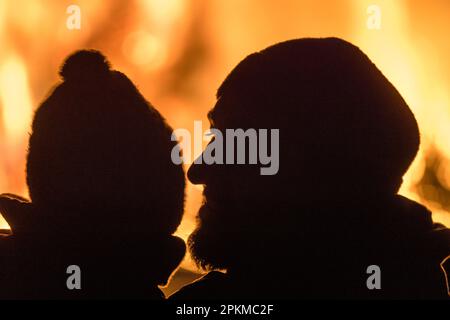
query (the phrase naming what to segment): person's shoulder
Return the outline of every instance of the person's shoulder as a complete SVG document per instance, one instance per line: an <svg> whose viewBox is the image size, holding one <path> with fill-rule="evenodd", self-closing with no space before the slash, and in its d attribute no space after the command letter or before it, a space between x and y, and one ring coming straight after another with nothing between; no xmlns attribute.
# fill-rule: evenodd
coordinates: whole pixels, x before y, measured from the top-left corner
<svg viewBox="0 0 450 320"><path fill-rule="evenodd" d="M436 238L439 242L441 242L449 247L450 247L450 229L443 225L438 223L434 223L433 226L432 232L432 236Z"/></svg>
<svg viewBox="0 0 450 320"><path fill-rule="evenodd" d="M437 260L440 262L442 261L450 255L450 229L443 225L434 222L432 230L426 234L424 241L429 249L428 251L432 258L432 259Z"/></svg>
<svg viewBox="0 0 450 320"><path fill-rule="evenodd" d="M1 229L0 232L0 258L4 258L8 256L9 255L13 245L14 237L9 231L10 230L4 230L4 232L3 233Z"/></svg>
<svg viewBox="0 0 450 320"><path fill-rule="evenodd" d="M422 282L421 286L424 290L428 287L431 291L433 297L440 298L450 298L450 284L449 280L450 272L450 229L440 224L434 223L432 228L425 236L422 240L423 245L417 255L418 259L422 259L422 263L426 266L422 270L421 276ZM413 269L416 267L412 266L410 267ZM423 252L420 255L419 252Z"/></svg>
<svg viewBox="0 0 450 320"><path fill-rule="evenodd" d="M14 281L12 281L10 276L12 271L14 270L14 264L10 262L13 256L14 240L14 236L12 236L8 230L4 230L6 231L0 233L0 281L1 285L0 288L0 300L9 299L11 296L11 289L14 288Z"/></svg>
<svg viewBox="0 0 450 320"><path fill-rule="evenodd" d="M223 290L225 289L227 281L227 275L221 272L216 271L212 271L207 274L199 279L187 285L176 292L169 297L169 300L208 300L220 298L223 294Z"/></svg>
<svg viewBox="0 0 450 320"><path fill-rule="evenodd" d="M423 205L407 198L401 196L397 196L395 206L399 218L398 221L400 222L406 236L405 239L409 242L414 242L418 246L424 248L427 253L431 253L436 258L441 260L450 254L450 230L444 225L434 222L433 219L432 211Z"/></svg>

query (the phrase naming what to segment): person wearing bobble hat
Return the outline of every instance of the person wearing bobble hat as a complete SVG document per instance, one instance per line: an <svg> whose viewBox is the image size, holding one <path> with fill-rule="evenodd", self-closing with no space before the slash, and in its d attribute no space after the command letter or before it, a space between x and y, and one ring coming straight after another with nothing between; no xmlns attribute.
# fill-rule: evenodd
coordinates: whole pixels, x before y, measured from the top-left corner
<svg viewBox="0 0 450 320"><path fill-rule="evenodd" d="M160 114L139 92L125 74L111 69L110 64L99 51L83 50L74 53L65 60L60 72L63 81L54 88L35 113L29 143L26 172L31 201L9 194L0 196L0 211L11 227L11 235L0 239L0 299L104 299L127 298L160 299L165 297L157 286L165 284L184 256L185 244L181 239L172 235L180 223L183 214L185 181L182 166L173 164L169 155L177 143L171 141L172 130Z"/></svg>

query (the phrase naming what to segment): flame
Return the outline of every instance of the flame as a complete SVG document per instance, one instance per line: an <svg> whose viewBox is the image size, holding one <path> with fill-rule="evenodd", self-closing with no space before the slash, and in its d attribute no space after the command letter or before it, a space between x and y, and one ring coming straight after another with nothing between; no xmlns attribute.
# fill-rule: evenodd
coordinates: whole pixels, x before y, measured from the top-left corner
<svg viewBox="0 0 450 320"><path fill-rule="evenodd" d="M450 144L448 138L450 134L450 108L450 96L446 87L448 85L444 79L439 79L439 72L434 73L431 78L428 70L439 70L439 62L429 58L429 53L424 51L410 30L412 21L408 18L409 9L406 2L398 1L381 0L376 3L382 11L382 31L369 30L365 28L354 28L355 43L362 48L400 92L412 110L418 121L422 137L421 146L418 155L403 179L404 181L399 193L418 201L421 200L414 187L423 175L424 169L425 154L432 143L450 159ZM433 219L450 226L450 214L432 202L426 204L433 210ZM373 2L371 1L352 0L355 12L362 12ZM355 19L355 24L362 25L364 16L356 15L359 19ZM449 182L449 171L446 170L446 178Z"/></svg>
<svg viewBox="0 0 450 320"><path fill-rule="evenodd" d="M30 95L26 66L20 57L16 55L10 55L0 63L0 100L2 107L2 113L4 133L4 139L7 141L3 143L6 150L4 157L4 164L10 166L14 161L17 148L23 145L26 139L26 135L32 115L32 103ZM9 229L9 224L0 216L0 229ZM17 168L12 170L12 173L17 174ZM4 172L2 180L6 178Z"/></svg>
<svg viewBox="0 0 450 320"><path fill-rule="evenodd" d="M127 54L132 62L136 65L146 69L155 69L162 66L166 58L165 48L159 38L148 32L144 31L137 31L128 35L123 44L123 52Z"/></svg>
<svg viewBox="0 0 450 320"><path fill-rule="evenodd" d="M23 134L28 131L30 121L32 112L32 104L29 89L26 69L24 64L18 56L11 56L4 61L0 66L0 97L3 107L3 114L4 126L6 133L6 138L14 141L15 142L23 137Z"/></svg>
<svg viewBox="0 0 450 320"><path fill-rule="evenodd" d="M372 59L377 66L399 91L417 117L421 103L421 92L416 81L419 76L419 71L416 67L418 60L416 56L417 50L409 39L409 35L407 32L407 21L405 3L397 1L391 1L381 0L376 3L382 13L382 30L378 31L370 30L367 28L354 28L355 43ZM408 197L417 199L416 193L411 191L411 187L422 176L423 166L419 166L423 161L422 155L423 144L418 156L408 172L403 178L404 182L401 188L401 193ZM364 12L365 8L372 4L371 1L363 1L353 0L353 8L355 12ZM366 16L356 15L355 25L362 25Z"/></svg>
<svg viewBox="0 0 450 320"><path fill-rule="evenodd" d="M10 227L6 220L0 215L0 229L9 230L10 230Z"/></svg>

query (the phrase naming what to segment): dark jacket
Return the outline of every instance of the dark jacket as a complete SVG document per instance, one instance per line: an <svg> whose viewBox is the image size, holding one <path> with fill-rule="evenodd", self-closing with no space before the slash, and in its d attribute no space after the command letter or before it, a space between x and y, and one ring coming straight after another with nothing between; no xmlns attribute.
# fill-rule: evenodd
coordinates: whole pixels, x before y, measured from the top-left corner
<svg viewBox="0 0 450 320"><path fill-rule="evenodd" d="M63 211L60 216L46 216L46 213L33 207L31 203L12 198L7 200L3 195L0 200L0 211L12 228L12 232L0 237L0 299L164 299L164 294L158 289L158 284L164 284L184 254L184 242L179 238L168 236L134 234L128 233L125 225L122 230L109 230L109 225L106 220L103 225L92 225L89 219L68 219ZM81 289L68 289L67 280L74 273L67 268L72 265L78 265L81 271Z"/></svg>
<svg viewBox="0 0 450 320"><path fill-rule="evenodd" d="M273 244L267 243L264 251L255 254L249 253L249 261L263 255L266 262L262 264L259 270L236 270L230 269L227 274L214 271L172 295L170 299L181 300L188 299L282 298L383 299L444 299L449 297L448 292L449 259L444 261L450 254L450 230L439 224L433 223L430 210L417 203L397 195L392 201L384 201L368 207L327 208L315 209L314 215L307 215L296 234L279 234L280 239L291 238L286 241L273 238ZM373 274L366 269L373 264L380 267L381 289L368 289L366 281Z"/></svg>

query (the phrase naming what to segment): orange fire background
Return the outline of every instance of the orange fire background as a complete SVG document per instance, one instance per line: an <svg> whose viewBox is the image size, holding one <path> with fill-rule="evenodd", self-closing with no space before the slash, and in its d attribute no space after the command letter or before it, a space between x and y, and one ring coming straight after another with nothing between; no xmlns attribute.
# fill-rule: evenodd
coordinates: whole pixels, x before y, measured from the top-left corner
<svg viewBox="0 0 450 320"><path fill-rule="evenodd" d="M126 73L139 88L143 95L155 105L173 127L193 130L193 120L202 120L207 130L206 112L214 105L216 89L230 70L246 55L280 41L301 37L340 37L360 46L394 84L409 104L419 122L422 138L420 153L405 177L401 193L428 206L433 212L434 219L450 226L450 45L448 34L450 27L450 2L446 0L331 0L325 1L303 0L138 0L121 1L81 0L76 1L44 0L0 0L0 193L7 192L28 196L25 181L25 161L27 142L33 111L58 80L58 68L65 57L75 50L83 48L98 48L109 58L114 68ZM201 202L201 189L188 184L186 214L177 233L185 239L195 226L195 214ZM72 14L66 10L71 4L80 7L81 19L80 29L68 29L66 23ZM374 13L372 4L379 9L379 28L370 28ZM182 266L186 270L197 271L188 256ZM6 222L0 217L0 229L8 227Z"/></svg>

